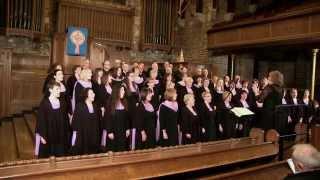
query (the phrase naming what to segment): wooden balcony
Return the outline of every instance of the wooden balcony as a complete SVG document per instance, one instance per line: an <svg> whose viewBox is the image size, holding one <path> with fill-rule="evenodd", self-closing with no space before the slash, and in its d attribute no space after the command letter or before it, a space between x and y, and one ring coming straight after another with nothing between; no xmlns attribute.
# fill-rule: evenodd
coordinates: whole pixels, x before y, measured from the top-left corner
<svg viewBox="0 0 320 180"><path fill-rule="evenodd" d="M43 12L43 0L23 0L25 1L17 0L3 0L0 4L0 21L2 21L0 24L0 34L8 36L21 36L34 38L39 36L42 34L43 24L42 20Z"/></svg>
<svg viewBox="0 0 320 180"><path fill-rule="evenodd" d="M84 27L88 28L90 38L96 40L103 41L110 44L115 45L126 47L131 47L132 38L133 32L133 25L134 9L129 7L113 5L108 5L98 6L93 4L76 2L69 0L63 0L59 2L58 12L57 29L57 33L65 33L68 26Z"/></svg>
<svg viewBox="0 0 320 180"><path fill-rule="evenodd" d="M208 31L208 49L218 52L235 49L239 49L275 45L302 44L309 43L318 43L320 38L320 3L319 1L307 4L300 7L296 7L292 10L288 10L272 15L251 17L226 24L213 26L211 30Z"/></svg>

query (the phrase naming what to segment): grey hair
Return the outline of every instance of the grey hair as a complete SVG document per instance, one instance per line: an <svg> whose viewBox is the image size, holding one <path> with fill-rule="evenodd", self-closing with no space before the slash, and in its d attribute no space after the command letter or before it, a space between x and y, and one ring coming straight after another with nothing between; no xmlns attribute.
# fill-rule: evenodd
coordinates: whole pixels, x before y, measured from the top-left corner
<svg viewBox="0 0 320 180"><path fill-rule="evenodd" d="M309 144L298 144L293 147L293 149L292 158L296 161L301 163L305 166L310 169L319 168L320 166L320 153L316 148Z"/></svg>

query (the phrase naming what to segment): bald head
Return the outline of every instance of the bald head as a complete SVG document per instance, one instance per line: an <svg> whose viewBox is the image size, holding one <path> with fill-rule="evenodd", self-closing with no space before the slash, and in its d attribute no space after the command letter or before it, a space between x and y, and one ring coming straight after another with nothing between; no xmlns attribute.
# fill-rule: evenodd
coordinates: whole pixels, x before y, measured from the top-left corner
<svg viewBox="0 0 320 180"><path fill-rule="evenodd" d="M294 160L296 166L299 171L312 170L310 169L320 168L320 152L318 152L316 148L309 144L298 144L293 147L292 159Z"/></svg>

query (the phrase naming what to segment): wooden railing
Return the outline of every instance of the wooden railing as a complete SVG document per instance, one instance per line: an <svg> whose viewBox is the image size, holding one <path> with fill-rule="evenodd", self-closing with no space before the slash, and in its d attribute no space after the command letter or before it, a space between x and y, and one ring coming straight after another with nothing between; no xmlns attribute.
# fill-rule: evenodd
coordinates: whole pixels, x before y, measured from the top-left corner
<svg viewBox="0 0 320 180"><path fill-rule="evenodd" d="M3 0L0 4L2 13L0 13L0 19L2 22L1 24L0 22L1 32L6 35L14 35L32 37L39 35L42 30L43 0Z"/></svg>
<svg viewBox="0 0 320 180"><path fill-rule="evenodd" d="M130 47L131 46L133 31L133 23L134 9L123 6L109 5L99 6L87 3L74 2L70 0L64 0L59 2L57 29L57 33L65 33L68 26L84 27L88 28L90 37L97 40L101 40L112 43L113 45L118 44L122 46Z"/></svg>
<svg viewBox="0 0 320 180"><path fill-rule="evenodd" d="M172 147L166 147L147 150L139 150L135 151L100 154L80 156L74 156L57 158L53 157L48 159L31 160L12 162L0 164L0 178L31 179L36 179L40 178L47 179L79 179L83 178L98 179L129 179L152 178L180 173L233 164L261 158L273 158L278 152L278 147L277 143L267 142L256 144L254 139L250 138L241 138L239 139L232 139L207 143L201 143Z"/></svg>

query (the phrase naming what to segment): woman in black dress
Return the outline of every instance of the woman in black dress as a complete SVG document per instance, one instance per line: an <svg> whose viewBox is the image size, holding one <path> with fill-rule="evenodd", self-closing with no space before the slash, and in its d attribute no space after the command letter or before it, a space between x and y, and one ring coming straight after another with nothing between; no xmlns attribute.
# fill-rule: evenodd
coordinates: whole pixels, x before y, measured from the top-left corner
<svg viewBox="0 0 320 180"><path fill-rule="evenodd" d="M105 90L102 79L103 75L103 69L101 68L96 68L93 74L92 81L92 88L95 94L96 94L95 99L95 101L98 107L100 108L104 106L104 100L103 102L102 97L105 91L103 90Z"/></svg>
<svg viewBox="0 0 320 180"><path fill-rule="evenodd" d="M157 78L156 80L158 71L153 70L152 69L149 73L150 76L146 83L147 83L147 86L152 90L154 95L153 96L151 102L156 111L157 111L160 104L160 100L161 96L160 95L160 91L161 87L158 79Z"/></svg>
<svg viewBox="0 0 320 180"><path fill-rule="evenodd" d="M230 138L235 136L235 122L234 117L230 110L234 107L233 106L231 103L232 96L231 92L227 91L225 91L222 96L222 98L223 102L219 105L221 106L217 106L217 118L218 122L219 136L221 139L225 139Z"/></svg>
<svg viewBox="0 0 320 180"><path fill-rule="evenodd" d="M42 91L45 95L47 93L48 96L49 92L47 92L48 87L47 86L53 78L53 72L56 70L62 70L63 72L63 66L61 64L55 63L56 64L52 64L48 70L48 74L45 80L43 86Z"/></svg>
<svg viewBox="0 0 320 180"><path fill-rule="evenodd" d="M72 114L72 110L71 103L73 95L74 88L75 84L79 79L80 81L80 74L82 69L80 65L75 65L72 69L73 74L67 79L67 85L66 83L67 88L65 89L67 89L68 109L69 114Z"/></svg>
<svg viewBox="0 0 320 180"><path fill-rule="evenodd" d="M39 106L38 114L35 131L36 135L36 140L35 155L41 158L46 158L50 156L62 156L66 155L69 147L70 138L69 129L70 128L69 123L67 116L67 112L64 103L64 101L60 101L59 96L60 98L60 84L56 82L52 81L48 84L49 97L44 97Z"/></svg>
<svg viewBox="0 0 320 180"><path fill-rule="evenodd" d="M200 125L199 127L200 122L199 117L197 113L194 108L195 102L194 95L192 94L186 94L184 97L185 106L182 109L182 120L181 124L182 136L182 144L190 144L198 142L200 138Z"/></svg>
<svg viewBox="0 0 320 180"><path fill-rule="evenodd" d="M153 94L152 90L148 88L144 88L141 92L141 101L138 106L137 110L135 123L132 125L136 128L135 145L136 149L141 149L154 148L156 145L156 115L155 110L151 103L151 101Z"/></svg>
<svg viewBox="0 0 320 180"><path fill-rule="evenodd" d="M202 99L203 99L201 103L199 112L200 118L200 125L201 129L202 141L206 142L207 141L213 141L217 139L217 133L216 114L216 107L214 106L212 106L212 94L211 96L210 92L204 91L202 94Z"/></svg>
<svg viewBox="0 0 320 180"><path fill-rule="evenodd" d="M176 102L177 94L175 89L167 89L164 96L165 96L165 100L159 107L159 119L157 122L157 135L160 139L160 144L163 146L173 146L178 145L179 141L178 136L178 103Z"/></svg>
<svg viewBox="0 0 320 180"><path fill-rule="evenodd" d="M257 106L262 108L262 114L260 118L260 127L264 129L265 130L274 129L275 127L275 121L276 115L275 111L277 106L282 104L282 97L283 87L282 89L283 81L283 75L281 72L277 71L271 71L269 74L268 80L268 84L264 87L262 87L263 89L260 95L258 95L257 102Z"/></svg>
<svg viewBox="0 0 320 180"><path fill-rule="evenodd" d="M72 102L72 112L74 111L77 104L82 101L82 97L81 96L85 88L92 88L92 84L91 80L92 72L90 69L83 69L80 73L80 80L77 81L74 88Z"/></svg>
<svg viewBox="0 0 320 180"><path fill-rule="evenodd" d="M113 87L110 101L107 103L105 108L106 110L103 120L104 125L104 129L107 133L107 136L105 144L107 150L116 151L124 151L128 150L128 138L130 134L129 120L127 99L125 97L125 87L122 85L118 86Z"/></svg>
<svg viewBox="0 0 320 180"><path fill-rule="evenodd" d="M91 88L85 88L82 94L83 101L79 102L76 106L73 117L71 126L73 131L72 136L71 147L72 145L71 152L74 156L75 155L91 154L98 153L100 149L100 145L101 135L100 131L101 119L101 114L100 109L96 106L94 102L95 94Z"/></svg>

